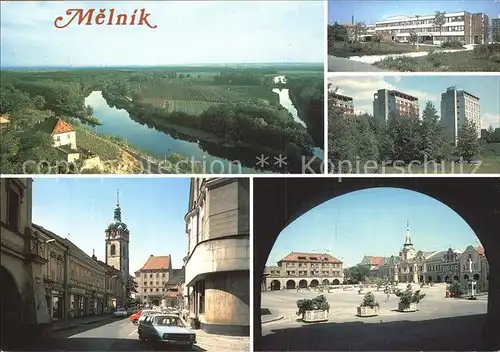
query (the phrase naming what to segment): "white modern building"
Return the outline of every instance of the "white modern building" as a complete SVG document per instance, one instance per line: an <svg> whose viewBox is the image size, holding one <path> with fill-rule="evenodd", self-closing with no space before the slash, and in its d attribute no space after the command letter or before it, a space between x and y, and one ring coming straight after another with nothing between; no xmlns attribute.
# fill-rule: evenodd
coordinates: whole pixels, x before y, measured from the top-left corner
<svg viewBox="0 0 500 352"><path fill-rule="evenodd" d="M487 44L489 33L489 21L488 16L482 13L472 14L465 11L460 12L446 13L445 18L446 21L440 29L435 23L435 14L400 16L392 17L386 20L376 22L375 27L375 32L391 39L395 41L404 42L409 42L412 33L416 33L420 42L431 42L435 44L439 44L445 41L459 41L465 44Z"/></svg>
<svg viewBox="0 0 500 352"><path fill-rule="evenodd" d="M449 87L446 92L441 94L441 121L444 127L446 137L451 141L457 142L458 136L458 132L466 121L474 122L477 132L478 139L481 135L481 119L479 98L463 90L459 90L455 87Z"/></svg>

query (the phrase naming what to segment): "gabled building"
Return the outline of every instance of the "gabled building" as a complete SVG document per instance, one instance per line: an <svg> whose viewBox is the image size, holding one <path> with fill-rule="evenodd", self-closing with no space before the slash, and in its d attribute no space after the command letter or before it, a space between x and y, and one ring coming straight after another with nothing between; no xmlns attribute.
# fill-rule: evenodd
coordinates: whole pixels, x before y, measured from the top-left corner
<svg viewBox="0 0 500 352"><path fill-rule="evenodd" d="M143 267L135 272L136 282L138 285L136 297L142 303L159 305L166 294L167 288L166 284L168 283L172 276L172 266L171 255L159 256L150 255Z"/></svg>
<svg viewBox="0 0 500 352"><path fill-rule="evenodd" d="M39 124L39 130L47 133L51 135L53 139L53 145L61 154L65 156L68 162L74 162L80 158L80 154L77 147L76 140L76 132L70 124L63 120L58 118L49 118Z"/></svg>
<svg viewBox="0 0 500 352"><path fill-rule="evenodd" d="M184 308L183 292L184 288L185 274L185 269L184 267L180 269L172 269L171 276L169 280L165 284L165 290L164 303L162 300L162 306L172 307L176 307L180 309Z"/></svg>

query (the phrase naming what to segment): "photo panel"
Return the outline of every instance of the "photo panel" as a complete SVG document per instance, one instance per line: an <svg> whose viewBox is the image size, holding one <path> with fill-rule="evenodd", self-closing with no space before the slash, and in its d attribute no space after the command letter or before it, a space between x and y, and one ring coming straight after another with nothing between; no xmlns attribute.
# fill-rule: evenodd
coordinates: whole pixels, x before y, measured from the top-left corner
<svg viewBox="0 0 500 352"><path fill-rule="evenodd" d="M399 351L403 350L436 351L497 350L500 345L498 334L492 327L500 323L497 309L499 284L497 277L499 247L496 238L498 231L498 201L500 194L497 177L447 177L436 178L383 177L375 178L255 178L253 184L254 351ZM466 337L458 337L457 331L467 331Z"/></svg>
<svg viewBox="0 0 500 352"><path fill-rule="evenodd" d="M351 76L328 73L328 173L357 174L500 174L500 85L499 75L483 75L466 76L462 75L382 75Z"/></svg>
<svg viewBox="0 0 500 352"><path fill-rule="evenodd" d="M5 153L1 167L4 174L79 173L142 174L201 174L322 173L324 153L324 0L312 1L153 1L149 2L119 1L97 1L85 3L83 8L74 8L71 2L50 1L40 2L2 2L2 95L1 128ZM19 13L26 14L27 18L19 22Z"/></svg>
<svg viewBox="0 0 500 352"><path fill-rule="evenodd" d="M250 351L250 269L250 178L166 178L55 176L54 177L0 178L0 213L2 293L1 297L2 337L0 344L3 351L101 351L105 350L134 351L157 350L230 351Z"/></svg>
<svg viewBox="0 0 500 352"><path fill-rule="evenodd" d="M410 1L370 0L328 0L328 27L327 28L328 72L500 72L500 7L498 0L432 1L428 0Z"/></svg>

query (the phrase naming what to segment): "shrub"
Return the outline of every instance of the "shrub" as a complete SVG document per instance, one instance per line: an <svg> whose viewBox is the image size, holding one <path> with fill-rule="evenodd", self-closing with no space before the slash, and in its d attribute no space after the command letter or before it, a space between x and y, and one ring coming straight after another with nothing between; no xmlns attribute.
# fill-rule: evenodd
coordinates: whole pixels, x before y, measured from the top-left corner
<svg viewBox="0 0 500 352"><path fill-rule="evenodd" d="M408 289L404 291L398 289L395 293L396 296L399 297L401 304L405 307L409 307L411 303L416 303L418 304L426 295L420 293L420 290L416 290L414 293L411 289Z"/></svg>
<svg viewBox="0 0 500 352"><path fill-rule="evenodd" d="M450 49L464 49L464 48L463 44L459 41L451 40L453 41L448 41L441 44L442 49L443 48Z"/></svg>
<svg viewBox="0 0 500 352"><path fill-rule="evenodd" d="M453 297L459 297L463 295L465 293L462 287L458 281L455 281L449 285L448 286L447 288L450 293L450 296Z"/></svg>
<svg viewBox="0 0 500 352"><path fill-rule="evenodd" d="M296 314L298 315L302 315L307 311L314 310L318 310L329 311L330 306L329 305L325 296L324 295L320 295L315 298L311 299L302 299L297 301L297 306L299 310L298 310Z"/></svg>
<svg viewBox="0 0 500 352"><path fill-rule="evenodd" d="M379 305L379 304L375 299L374 294L371 292L367 292L369 293L366 293L362 302L360 306L363 307L368 307L372 308L380 306Z"/></svg>

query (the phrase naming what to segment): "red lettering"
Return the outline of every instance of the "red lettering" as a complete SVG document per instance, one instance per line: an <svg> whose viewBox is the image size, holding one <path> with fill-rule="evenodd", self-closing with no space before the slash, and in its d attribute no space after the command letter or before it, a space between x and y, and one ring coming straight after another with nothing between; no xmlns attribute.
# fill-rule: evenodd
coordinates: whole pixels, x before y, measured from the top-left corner
<svg viewBox="0 0 500 352"><path fill-rule="evenodd" d="M87 25L91 25L92 16L94 11L94 9L89 9L84 15L84 9L69 9L66 11L66 15L69 16L73 15L73 17L64 25L58 25L58 23L64 20L64 17L62 16L57 17L54 22L54 26L59 29L64 28L70 25L73 21L78 15L78 19L77 21L78 25L81 25L85 20L88 21L84 24Z"/></svg>
<svg viewBox="0 0 500 352"><path fill-rule="evenodd" d="M149 23L148 18L150 15L150 13L145 14L145 9L141 9L139 21L138 25L142 25L145 23L148 27L153 29L157 28L157 25L153 25L153 26Z"/></svg>

